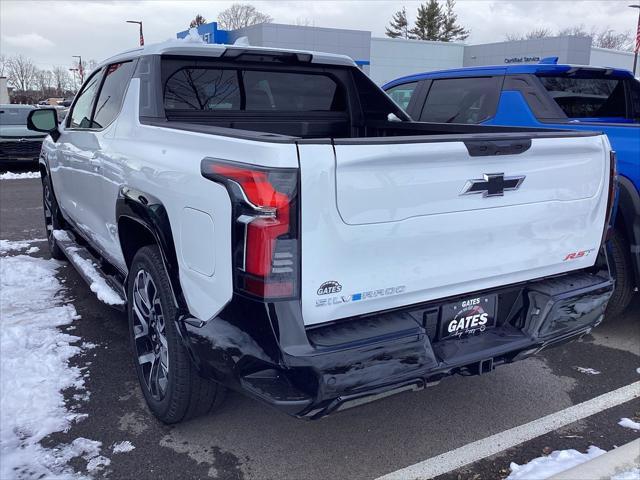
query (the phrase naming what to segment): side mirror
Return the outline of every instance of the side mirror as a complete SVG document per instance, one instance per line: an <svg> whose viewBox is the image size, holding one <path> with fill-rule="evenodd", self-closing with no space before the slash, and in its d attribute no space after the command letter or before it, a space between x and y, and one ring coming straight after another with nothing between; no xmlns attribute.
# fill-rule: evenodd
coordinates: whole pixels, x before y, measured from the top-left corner
<svg viewBox="0 0 640 480"><path fill-rule="evenodd" d="M50 134L53 140L57 141L60 135L58 128L58 122L57 111L52 108L46 108L44 109L35 109L30 112L27 119L27 128L33 131L42 132Z"/></svg>

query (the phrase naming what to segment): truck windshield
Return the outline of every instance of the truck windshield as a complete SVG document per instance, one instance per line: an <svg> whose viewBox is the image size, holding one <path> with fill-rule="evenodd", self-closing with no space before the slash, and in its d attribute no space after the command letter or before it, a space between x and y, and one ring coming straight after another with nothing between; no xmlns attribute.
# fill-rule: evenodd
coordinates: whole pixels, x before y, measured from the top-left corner
<svg viewBox="0 0 640 480"><path fill-rule="evenodd" d="M31 109L26 108L22 108L0 107L0 125L26 125L28 115Z"/></svg>
<svg viewBox="0 0 640 480"><path fill-rule="evenodd" d="M627 121L633 117L628 113L625 90L625 79L619 78L598 78L555 76L539 76L542 84L557 104L570 119L618 119L622 121Z"/></svg>

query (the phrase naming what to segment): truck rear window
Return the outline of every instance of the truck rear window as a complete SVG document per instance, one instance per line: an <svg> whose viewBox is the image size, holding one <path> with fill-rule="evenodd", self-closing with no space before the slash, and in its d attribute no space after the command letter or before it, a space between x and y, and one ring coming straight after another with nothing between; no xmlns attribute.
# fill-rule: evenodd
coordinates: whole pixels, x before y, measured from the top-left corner
<svg viewBox="0 0 640 480"><path fill-rule="evenodd" d="M338 83L328 75L279 71L258 70L206 67L182 67L168 77L164 86L164 106L166 111L239 111L300 112L340 112L346 109L344 92Z"/></svg>
<svg viewBox="0 0 640 480"><path fill-rule="evenodd" d="M588 78L553 76L539 76L540 80L545 88L557 104L569 118L597 118L626 117L626 108L624 84L623 79L609 78Z"/></svg>

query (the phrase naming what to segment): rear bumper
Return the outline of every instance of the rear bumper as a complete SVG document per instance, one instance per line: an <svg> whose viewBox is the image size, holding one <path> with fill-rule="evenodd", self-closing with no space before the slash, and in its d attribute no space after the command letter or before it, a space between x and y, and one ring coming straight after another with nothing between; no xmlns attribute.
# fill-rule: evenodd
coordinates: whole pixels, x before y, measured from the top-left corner
<svg viewBox="0 0 640 480"><path fill-rule="evenodd" d="M458 339L438 340L437 327L442 306L457 299L449 299L337 322L308 330L303 329L298 304L294 302L263 304L236 297L219 316L207 322L186 318L182 323L183 337L201 374L247 394L291 415L315 419L336 411L403 391L421 389L451 374L473 375L487 373L496 366L528 357L545 348L563 343L582 336L602 321L605 307L614 289L607 270L598 273L584 271L485 292L475 292L470 295L498 294L497 326L479 335Z"/></svg>

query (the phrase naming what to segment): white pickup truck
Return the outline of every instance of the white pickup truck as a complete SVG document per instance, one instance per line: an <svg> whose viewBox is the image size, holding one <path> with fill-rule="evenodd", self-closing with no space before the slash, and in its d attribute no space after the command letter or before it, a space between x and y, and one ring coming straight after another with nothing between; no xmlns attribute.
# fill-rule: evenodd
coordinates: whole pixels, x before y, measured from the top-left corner
<svg viewBox="0 0 640 480"><path fill-rule="evenodd" d="M605 136L599 133L413 122L347 57L320 53L175 42L148 46L113 57L97 67L79 92L63 125L58 125L54 110L35 110L29 118L30 129L48 133L40 158L46 223L52 257L67 257L93 284L101 299L127 309L134 360L142 390L152 412L167 424L208 412L220 404L226 388L233 388L297 417L314 418L390 394L431 385L448 374L486 374L497 365L522 359L547 347L584 335L600 322L613 287L603 246L615 191L615 157ZM87 261L99 266L101 284L88 272ZM106 281L116 290L108 295L98 286Z"/></svg>

